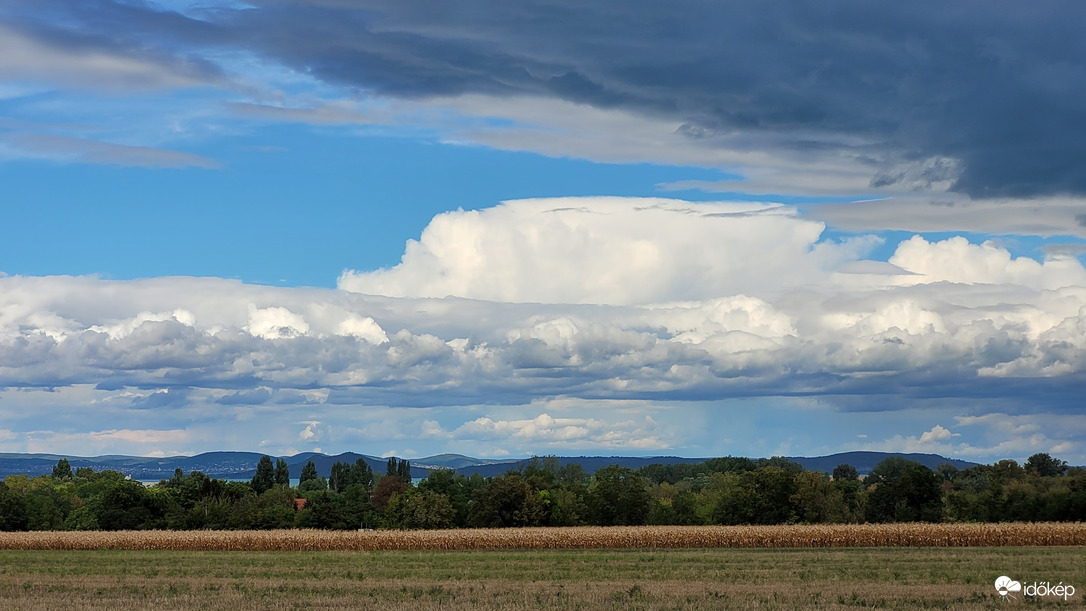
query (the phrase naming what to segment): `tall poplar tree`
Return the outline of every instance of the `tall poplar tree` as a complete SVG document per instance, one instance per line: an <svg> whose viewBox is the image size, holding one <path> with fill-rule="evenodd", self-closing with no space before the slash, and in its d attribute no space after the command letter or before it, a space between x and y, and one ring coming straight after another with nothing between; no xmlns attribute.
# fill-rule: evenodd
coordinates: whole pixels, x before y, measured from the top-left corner
<svg viewBox="0 0 1086 611"><path fill-rule="evenodd" d="M284 458L278 458L275 467L274 479L276 485L289 486L290 482L289 468Z"/></svg>
<svg viewBox="0 0 1086 611"><path fill-rule="evenodd" d="M303 467L300 476L299 486L311 480L316 480L318 476L317 470L313 461L309 460Z"/></svg>
<svg viewBox="0 0 1086 611"><path fill-rule="evenodd" d="M259 459L256 471L251 481L252 488L259 494L260 494L271 488L275 483L275 475L272 461L269 456L265 455Z"/></svg>

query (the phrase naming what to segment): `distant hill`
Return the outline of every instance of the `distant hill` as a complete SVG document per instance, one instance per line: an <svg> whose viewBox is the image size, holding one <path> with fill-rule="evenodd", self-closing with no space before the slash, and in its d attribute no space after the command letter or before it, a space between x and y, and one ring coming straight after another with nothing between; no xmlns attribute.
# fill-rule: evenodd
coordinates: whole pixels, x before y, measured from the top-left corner
<svg viewBox="0 0 1086 611"><path fill-rule="evenodd" d="M555 457L561 467L571 463L579 464L589 475L606 466L615 465L635 469L652 464L686 464L704 462L706 458L689 458L669 456L657 457L633 457L611 456L607 457L593 456L579 456L575 457ZM516 459L518 460L495 461L489 464L480 464L468 465L454 469L459 473L465 475L479 474L485 477L491 477L503 474L511 470L519 470L529 463L532 459Z"/></svg>
<svg viewBox="0 0 1086 611"><path fill-rule="evenodd" d="M75 457L56 454L34 454L0 453L0 479L16 473L34 476L50 473L60 458L68 458L73 470L88 467L96 471L115 470L139 480L152 481L168 479L178 467L184 472L201 471L216 479L250 479L262 454L250 452L210 452L189 457L183 456L165 458L122 456ZM788 457L807 469L829 473L839 464L851 464L862 475L868 473L880 461L891 456L898 456L919 462L933 469L945 462L961 469L977 464L930 454L913 454L870 452L849 452L817 457ZM531 459L479 459L456 454L444 454L411 460L413 478L423 478L433 469L448 468L464 475L478 474L489 477L520 469ZM616 465L636 469L652 464L687 464L703 462L708 459L667 456L651 457L595 456L555 457L560 465L578 463L590 474L605 466ZM320 475L328 476L335 461L353 464L361 457L377 474L384 474L388 459L350 452L334 455L307 452L292 456L276 457L286 459L292 477L298 476L306 462L313 461Z"/></svg>
<svg viewBox="0 0 1086 611"><path fill-rule="evenodd" d="M859 451L842 453L819 457L790 457L789 460L793 460L808 470L831 473L836 466L843 464L848 464L856 468L860 475L866 475L881 461L892 456L902 457L922 464L934 470L941 464L948 463L958 469L963 469L979 464L957 459L950 459L934 454L908 453L894 453Z"/></svg>
<svg viewBox="0 0 1086 611"><path fill-rule="evenodd" d="M871 452L849 452L817 457L785 457L808 470L829 473L837 466L843 464L851 464L861 475L865 475L886 457L897 456L918 462L932 469L943 463L949 463L959 469L970 467L978 464L956 459L950 459L934 454L922 454ZM636 469L652 464L691 464L705 462L709 458L692 458L668 456L648 457L624 457L620 456L600 457L578 456L580 457L556 457L560 465L575 463L579 464L590 474L601 468L611 465L616 465ZM459 473L466 475L478 473L486 477L500 475L510 470L518 470L528 463L531 459L516 460L464 466L456 469Z"/></svg>

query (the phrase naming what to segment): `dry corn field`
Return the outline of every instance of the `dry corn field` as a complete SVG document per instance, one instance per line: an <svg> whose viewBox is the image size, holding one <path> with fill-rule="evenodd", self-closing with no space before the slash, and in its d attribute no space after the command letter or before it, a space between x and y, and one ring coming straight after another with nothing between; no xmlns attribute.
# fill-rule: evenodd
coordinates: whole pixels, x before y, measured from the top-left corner
<svg viewBox="0 0 1086 611"><path fill-rule="evenodd" d="M666 548L773 548L1078 546L1086 546L1086 523L908 524L745 526L580 527L562 528L468 529L432 531L332 531L310 530L247 531L159 531L79 532L63 531L0 533L0 550L96 550L255 551L342 551L427 550Z"/></svg>

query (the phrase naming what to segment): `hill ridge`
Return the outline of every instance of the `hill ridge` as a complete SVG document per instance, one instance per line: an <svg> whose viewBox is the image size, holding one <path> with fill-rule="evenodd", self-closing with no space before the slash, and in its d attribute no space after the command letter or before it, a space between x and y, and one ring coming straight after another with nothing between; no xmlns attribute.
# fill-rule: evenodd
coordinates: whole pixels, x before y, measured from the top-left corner
<svg viewBox="0 0 1086 611"><path fill-rule="evenodd" d="M184 472L201 471L211 477L225 479L248 479L254 474L257 462L264 454L240 451L212 451L189 456L157 457L143 457L114 455L86 457L49 453L0 453L0 478L18 474L33 476L51 473L54 465L62 458L67 459L73 469L116 470L139 480L152 481L170 478L178 467ZM960 469L978 464L935 454L853 451L813 457L785 457L809 470L829 473L840 464L850 464L864 475L880 461L893 455L916 461L933 469L940 464L948 463ZM532 458L485 459L450 453L411 459L412 477L423 478L433 469L448 468L465 475L479 474L488 477L523 468ZM589 473L611 464L635 469L652 464L689 464L703 462L711 457L649 456L554 456L560 465L578 463ZM292 475L297 476L306 462L312 459L319 474L327 477L335 461L353 463L362 458L375 473L384 474L388 458L349 452L332 455L304 451L291 456L270 456L286 460Z"/></svg>

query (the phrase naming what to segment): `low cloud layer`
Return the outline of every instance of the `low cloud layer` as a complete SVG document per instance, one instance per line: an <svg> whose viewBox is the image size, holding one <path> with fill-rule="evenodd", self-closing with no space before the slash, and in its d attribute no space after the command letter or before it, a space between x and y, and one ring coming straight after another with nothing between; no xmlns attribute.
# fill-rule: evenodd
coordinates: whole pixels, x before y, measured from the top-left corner
<svg viewBox="0 0 1086 611"><path fill-rule="evenodd" d="M1080 407L1086 351L1086 273L1076 259L1057 256L1042 262L1013 257L995 245L914 237L898 244L889 264L859 260L857 248L817 241L819 228L783 209L606 199L511 202L494 209L438 216L397 268L370 274L344 274L344 288L402 294L394 297L335 290L270 288L211 278L166 278L122 282L86 277L0 277L0 387L25 390L91 387L129 409L193 415L207 406L308 406L366 412L368 406L413 407L520 405L549 400L683 402L727 401L744 398L813 397L837 410L860 412L928 409L943 402L994 406L1007 415L1076 413ZM481 415L420 430L434 438L458 439L505 435L572 447L629 444L665 448L672 443L636 414L621 421L567 417L545 408L518 418ZM949 444L955 439L931 426L895 443L902 448ZM702 223L701 233L721 231L721 245L700 250L689 246L690 218ZM670 261L658 268L638 251ZM654 238L638 234L649 224L660 229ZM551 255L545 269L535 260L543 251Z"/></svg>

